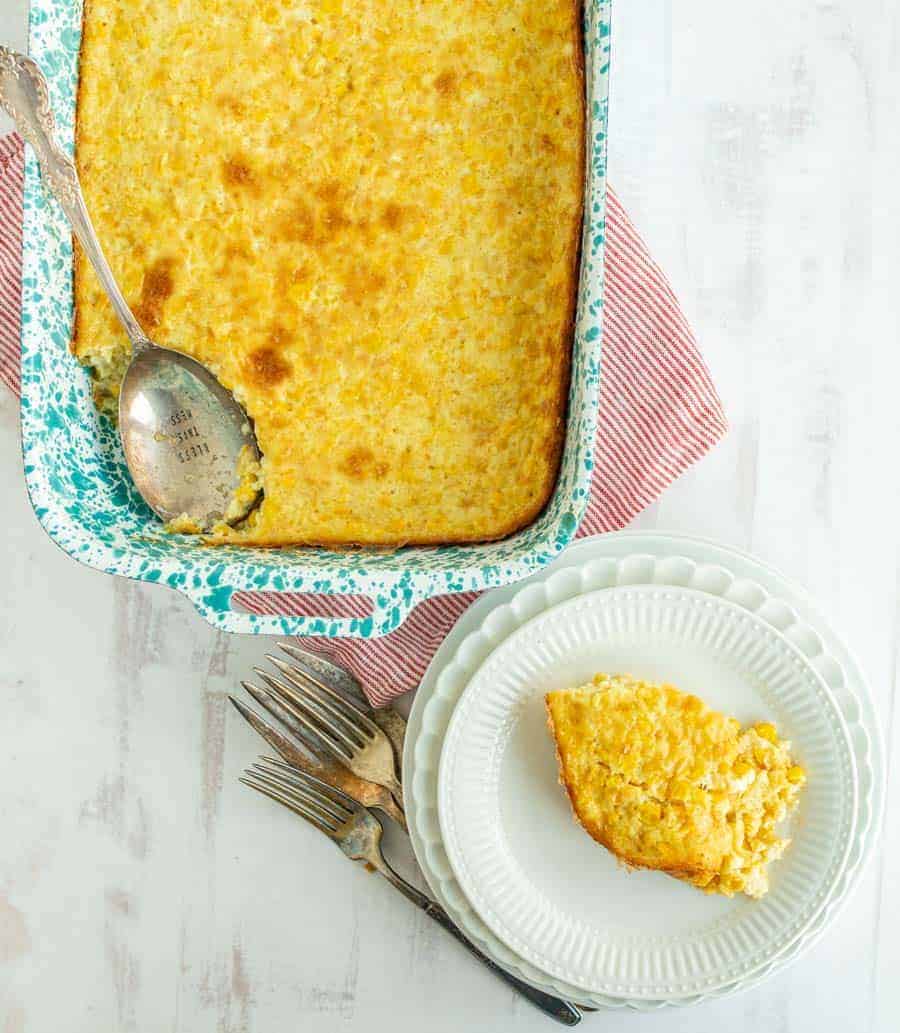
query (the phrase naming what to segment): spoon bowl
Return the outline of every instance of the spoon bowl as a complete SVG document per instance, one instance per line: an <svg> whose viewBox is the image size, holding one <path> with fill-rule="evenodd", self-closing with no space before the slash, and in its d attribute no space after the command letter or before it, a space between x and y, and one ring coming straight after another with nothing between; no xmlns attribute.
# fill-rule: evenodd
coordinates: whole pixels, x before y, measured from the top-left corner
<svg viewBox="0 0 900 1033"><path fill-rule="evenodd" d="M246 489L246 480L261 457L248 416L207 367L187 355L149 343L134 356L124 376L119 397L119 431L129 471L142 497L163 520L177 522L179 529L209 531L219 522L234 523L245 518L258 500L258 494Z"/></svg>

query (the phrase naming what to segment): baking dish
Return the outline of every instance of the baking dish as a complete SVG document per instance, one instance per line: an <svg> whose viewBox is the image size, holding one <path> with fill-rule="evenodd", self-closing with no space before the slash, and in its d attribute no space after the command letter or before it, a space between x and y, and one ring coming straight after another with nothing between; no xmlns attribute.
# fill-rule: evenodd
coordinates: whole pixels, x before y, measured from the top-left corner
<svg viewBox="0 0 900 1033"><path fill-rule="evenodd" d="M477 545L408 548L389 551L303 548L274 550L220 546L213 549L187 537L167 535L131 486L114 429L97 416L91 397L89 377L68 352L72 311L71 238L61 213L43 193L36 161L29 152L26 160L23 240L22 429L25 478L36 515L51 538L76 560L109 573L165 584L187 595L210 624L231 632L368 637L393 631L420 600L437 594L489 588L522 578L551 560L572 538L587 504L598 409L602 304L609 27L609 3L592 0L585 5L585 73L587 104L585 216L565 446L557 484L548 507L529 527L502 541ZM75 92L82 9L80 0L31 0L30 52L47 73L61 138L70 149L74 136ZM310 616L257 615L242 608L241 601L254 592L272 593L265 609L277 609L277 594L293 593L364 597L351 616L321 616L321 605Z"/></svg>

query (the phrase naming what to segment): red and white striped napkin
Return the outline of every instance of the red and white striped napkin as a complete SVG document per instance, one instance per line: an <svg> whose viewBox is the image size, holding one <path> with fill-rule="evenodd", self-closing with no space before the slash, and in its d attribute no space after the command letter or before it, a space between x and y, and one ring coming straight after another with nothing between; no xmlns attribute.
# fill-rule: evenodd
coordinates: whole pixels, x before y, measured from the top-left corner
<svg viewBox="0 0 900 1033"><path fill-rule="evenodd" d="M590 503L578 533L579 537L622 528L691 464L704 455L725 433L726 423L722 407L691 330L670 287L611 189L608 194L600 416ZM463 593L430 599L419 605L400 628L382 639L363 640L311 638L305 641L355 672L376 706L417 685L435 650L476 594ZM21 307L21 244L23 143L15 133L0 140L0 378L14 393L19 393L19 343ZM234 600L252 612L294 615L354 616L364 604L358 599L241 593Z"/></svg>
<svg viewBox="0 0 900 1033"><path fill-rule="evenodd" d="M22 195L24 164L24 146L18 134L12 133L0 139L0 379L17 397L20 392L20 375L21 259L22 225Z"/></svg>

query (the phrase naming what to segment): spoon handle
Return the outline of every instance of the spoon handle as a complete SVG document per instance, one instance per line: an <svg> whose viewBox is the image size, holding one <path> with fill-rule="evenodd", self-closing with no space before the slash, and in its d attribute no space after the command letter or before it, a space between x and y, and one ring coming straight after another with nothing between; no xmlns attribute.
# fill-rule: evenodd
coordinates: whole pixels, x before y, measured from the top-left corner
<svg viewBox="0 0 900 1033"><path fill-rule="evenodd" d="M97 238L86 208L74 163L64 154L55 137L55 124L49 101L47 83L38 65L32 60L0 44L0 105L12 119L21 135L32 147L39 161L45 186L59 203L110 300L136 351L150 344L120 291Z"/></svg>

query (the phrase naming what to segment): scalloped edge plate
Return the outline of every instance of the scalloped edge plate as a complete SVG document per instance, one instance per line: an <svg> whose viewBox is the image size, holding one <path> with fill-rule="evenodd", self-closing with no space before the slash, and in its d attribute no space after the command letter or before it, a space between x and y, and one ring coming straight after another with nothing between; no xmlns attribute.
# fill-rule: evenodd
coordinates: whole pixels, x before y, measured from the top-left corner
<svg viewBox="0 0 900 1033"><path fill-rule="evenodd" d="M461 618L434 657L422 681L410 715L404 757L407 811L414 850L432 891L454 919L485 952L518 977L546 991L589 1006L651 1010L674 1004L685 1005L747 989L793 960L819 937L854 887L876 841L884 806L884 755L879 725L870 693L858 663L815 608L809 596L776 571L741 551L699 537L626 531L581 540L544 571L524 583L499 589L479 599ZM515 629L543 609L599 585L584 583L585 565L592 564L592 577L601 575L592 560L604 565L607 582L623 584L653 583L686 586L701 569L704 590L730 599L754 613L764 607L768 622L784 633L809 657L827 650L836 664L840 682L832 688L851 733L859 775L859 809L850 860L833 903L790 949L745 977L715 991L676 1000L654 1000L588 993L567 982L552 978L511 951L487 927L471 907L453 875L444 850L437 818L437 768L441 743L456 700L468 680L464 672L448 698L446 669L456 655L470 672Z"/></svg>
<svg viewBox="0 0 900 1033"><path fill-rule="evenodd" d="M438 778L438 810L443 843L458 883L487 926L516 953L547 973L590 992L652 999L686 997L713 991L749 974L791 946L830 904L848 861L857 808L856 767L848 730L826 681L836 671L827 652L808 658L765 619L724 598L694 589L652 584L609 587L583 593L541 611L498 645L473 674L454 709L442 746ZM599 851L573 819L563 791L557 786L557 770L543 705L544 691L586 682L597 671L623 671L700 692L717 709L749 721L771 720L793 744L793 753L811 776L787 835L795 841L783 859L770 867L771 889L761 901L706 896L659 873L626 873L606 851Z"/></svg>

